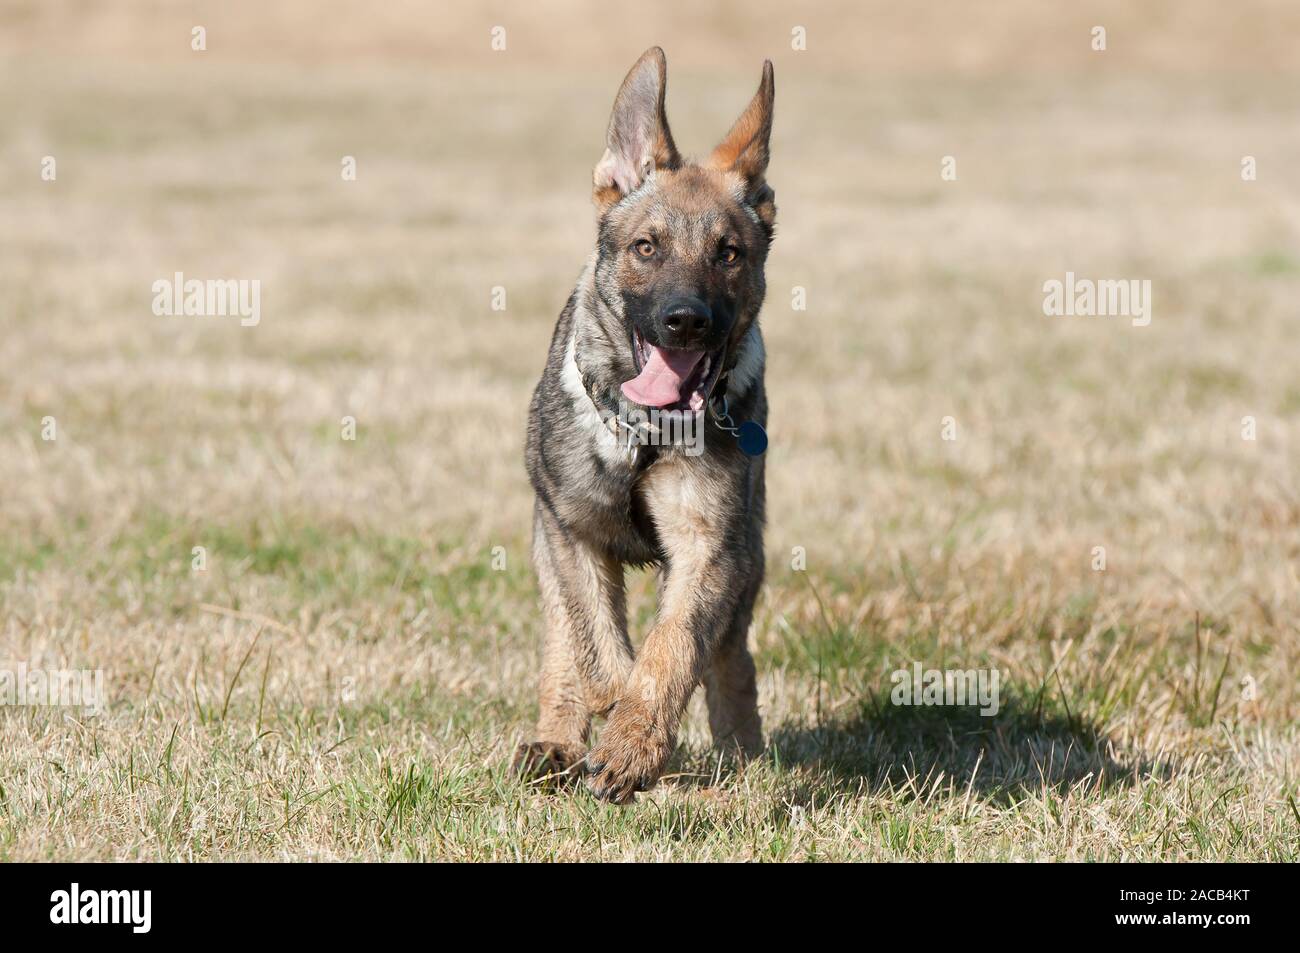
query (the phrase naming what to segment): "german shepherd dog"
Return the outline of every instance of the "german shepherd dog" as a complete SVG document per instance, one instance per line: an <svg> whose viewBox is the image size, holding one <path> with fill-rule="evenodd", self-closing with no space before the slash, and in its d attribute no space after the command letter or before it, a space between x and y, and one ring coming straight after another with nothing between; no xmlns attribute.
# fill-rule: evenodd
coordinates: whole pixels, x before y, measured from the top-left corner
<svg viewBox="0 0 1300 953"><path fill-rule="evenodd" d="M702 164L682 159L665 118L666 60L660 48L641 55L619 88L608 127L606 149L593 174L599 233L595 250L557 322L544 372L531 401L525 462L536 494L533 557L545 614L537 740L519 746L514 767L526 777L555 779L585 773L589 789L601 799L624 804L656 782L674 749L679 722L694 688L703 681L714 742L744 757L763 749L754 668L746 635L763 575L765 401L764 347L756 319L765 294L764 268L776 220L773 190L765 183L774 100L773 65L765 61L758 91L725 138ZM657 619L637 654L627 634L624 565L659 568ZM652 438L657 429L628 424L654 412L698 425L702 449ZM594 748L586 750L594 715L609 718Z"/></svg>

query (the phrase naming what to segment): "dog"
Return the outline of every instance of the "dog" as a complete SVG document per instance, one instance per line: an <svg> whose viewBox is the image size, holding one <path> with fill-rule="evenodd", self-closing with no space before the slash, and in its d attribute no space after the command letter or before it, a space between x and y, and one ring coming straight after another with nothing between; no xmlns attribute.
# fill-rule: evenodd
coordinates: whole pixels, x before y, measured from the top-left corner
<svg viewBox="0 0 1300 953"><path fill-rule="evenodd" d="M602 800L625 804L656 783L673 751L684 710L697 684L704 683L714 744L745 758L763 750L754 663L746 643L753 609L763 579L765 354L757 319L765 294L764 268L774 234L775 194L766 182L774 96L773 64L765 60L759 89L731 129L703 163L685 160L677 150L665 115L666 59L658 47L645 51L621 83L609 122L605 149L592 175L599 230L596 247L557 321L543 374L530 404L525 461L535 494L533 558L544 613L536 739L518 746L514 769L533 779L585 776L589 790ZM636 654L627 633L624 570L627 565L659 568L658 617ZM655 417L698 425L700 447L691 448L665 440ZM594 716L608 717L595 747L586 750Z"/></svg>

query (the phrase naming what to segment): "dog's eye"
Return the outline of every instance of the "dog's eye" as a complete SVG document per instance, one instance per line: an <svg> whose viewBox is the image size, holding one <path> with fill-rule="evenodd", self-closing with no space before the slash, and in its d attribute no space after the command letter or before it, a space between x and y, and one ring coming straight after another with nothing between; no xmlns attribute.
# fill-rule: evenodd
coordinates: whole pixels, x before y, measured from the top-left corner
<svg viewBox="0 0 1300 953"><path fill-rule="evenodd" d="M638 255L643 258L650 258L655 254L656 248L652 241L645 239L641 239L634 243L633 248Z"/></svg>
<svg viewBox="0 0 1300 953"><path fill-rule="evenodd" d="M740 259L740 253L739 249L733 246L724 246L721 250L719 256L721 262L725 264L734 264Z"/></svg>

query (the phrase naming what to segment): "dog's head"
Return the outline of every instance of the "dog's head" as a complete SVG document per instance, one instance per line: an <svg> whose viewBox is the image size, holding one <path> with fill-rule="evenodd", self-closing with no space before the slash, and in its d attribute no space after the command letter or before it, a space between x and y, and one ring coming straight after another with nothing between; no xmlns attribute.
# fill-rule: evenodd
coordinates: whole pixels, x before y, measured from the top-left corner
<svg viewBox="0 0 1300 953"><path fill-rule="evenodd" d="M600 215L597 277L602 296L623 321L634 377L622 385L625 397L650 407L698 410L757 315L765 293L764 268L775 222L774 192L766 183L775 84L770 60L764 63L759 90L726 136L703 163L685 161L676 149L665 115L666 63L663 51L656 47L643 54L624 79L616 98L607 133L607 149L594 171L594 198Z"/></svg>

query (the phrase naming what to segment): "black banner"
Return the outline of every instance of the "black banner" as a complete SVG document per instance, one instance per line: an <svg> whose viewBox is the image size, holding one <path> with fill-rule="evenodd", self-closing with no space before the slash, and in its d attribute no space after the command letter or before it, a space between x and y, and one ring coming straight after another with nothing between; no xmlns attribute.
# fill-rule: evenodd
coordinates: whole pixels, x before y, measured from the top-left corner
<svg viewBox="0 0 1300 953"><path fill-rule="evenodd" d="M0 866L7 934L132 942L255 935L260 939L331 940L373 938L394 928L436 930L440 920L460 931L485 914L494 940L510 934L553 936L573 922L581 931L606 918L614 929L652 930L664 940L736 930L736 940L761 923L780 930L924 937L966 945L1015 935L1077 939L1106 935L1163 936L1180 945L1200 937L1214 943L1231 942L1261 928L1271 935L1294 923L1295 868L1271 865L931 865L845 866L629 865L607 870L583 865L544 870L527 866L232 864L180 865L51 865Z"/></svg>

